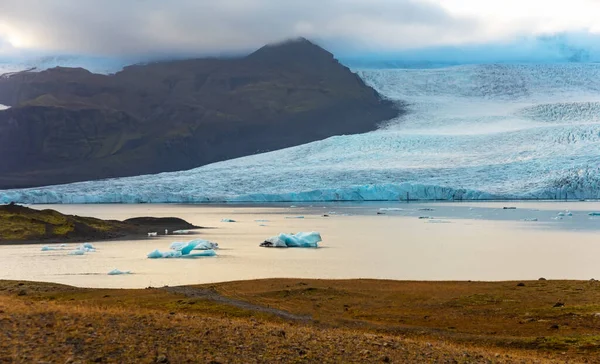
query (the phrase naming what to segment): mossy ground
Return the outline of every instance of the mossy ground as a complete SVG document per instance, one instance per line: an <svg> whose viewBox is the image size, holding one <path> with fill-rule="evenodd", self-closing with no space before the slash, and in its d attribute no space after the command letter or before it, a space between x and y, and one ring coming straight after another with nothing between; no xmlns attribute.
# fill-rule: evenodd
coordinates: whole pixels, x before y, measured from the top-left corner
<svg viewBox="0 0 600 364"><path fill-rule="evenodd" d="M0 281L0 353L0 362L29 362L39 360L59 362L72 358L76 361L123 362L153 362L164 357L173 362L314 362L509 362L600 362L600 283L593 281L534 281L518 287L516 282L409 282L362 280L333 281L324 280L275 279L197 286L190 289L210 289L225 297L312 317L309 322L293 322L274 316L200 298L190 298L155 288L140 290L82 289L50 284ZM564 307L553 307L560 301Z"/></svg>

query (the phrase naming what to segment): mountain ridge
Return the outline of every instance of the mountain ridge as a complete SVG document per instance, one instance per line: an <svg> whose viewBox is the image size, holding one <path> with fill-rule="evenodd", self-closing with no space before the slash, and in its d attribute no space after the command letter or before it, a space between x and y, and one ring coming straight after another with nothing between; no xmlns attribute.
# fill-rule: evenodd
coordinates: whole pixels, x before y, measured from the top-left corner
<svg viewBox="0 0 600 364"><path fill-rule="evenodd" d="M82 68L58 67L39 72L20 72L0 79L0 103L12 107L0 112L0 154L10 156L0 161L0 188L20 188L188 169L219 161L306 143L336 135L367 132L376 128L379 123L396 117L402 110L392 102L384 99L347 68L339 63L331 53L305 39L301 38L261 48L245 57L220 59L210 58L157 62L127 66L121 71L110 75L94 74Z"/></svg>

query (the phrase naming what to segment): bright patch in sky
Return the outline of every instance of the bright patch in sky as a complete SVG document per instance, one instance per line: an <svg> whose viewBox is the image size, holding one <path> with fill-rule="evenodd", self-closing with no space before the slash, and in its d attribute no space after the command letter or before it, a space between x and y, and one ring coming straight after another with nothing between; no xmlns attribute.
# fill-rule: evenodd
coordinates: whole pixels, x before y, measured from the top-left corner
<svg viewBox="0 0 600 364"><path fill-rule="evenodd" d="M0 15L0 56L24 50L29 52L107 55L172 54L200 54L226 52L246 52L267 43L291 37L302 36L312 39L336 53L357 53L373 51L397 51L405 49L445 45L456 45L514 40L515 37L524 37L563 32L600 33L600 1L592 0L302 0L171 0L151 0L137 1L105 0L101 8L92 0L3 0Z"/></svg>

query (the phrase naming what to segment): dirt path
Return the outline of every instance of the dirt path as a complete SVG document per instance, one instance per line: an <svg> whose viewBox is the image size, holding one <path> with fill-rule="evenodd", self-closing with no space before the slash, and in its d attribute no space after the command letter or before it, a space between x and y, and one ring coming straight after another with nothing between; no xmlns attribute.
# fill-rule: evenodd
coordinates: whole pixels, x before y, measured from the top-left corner
<svg viewBox="0 0 600 364"><path fill-rule="evenodd" d="M223 304L232 306L256 312L259 312L271 314L287 320L307 322L313 319L311 316L303 316L295 315L286 311L252 304L247 302L234 299L223 296L214 290L183 286L177 287L163 287L162 289L171 293L184 295L191 298L199 298L208 300Z"/></svg>

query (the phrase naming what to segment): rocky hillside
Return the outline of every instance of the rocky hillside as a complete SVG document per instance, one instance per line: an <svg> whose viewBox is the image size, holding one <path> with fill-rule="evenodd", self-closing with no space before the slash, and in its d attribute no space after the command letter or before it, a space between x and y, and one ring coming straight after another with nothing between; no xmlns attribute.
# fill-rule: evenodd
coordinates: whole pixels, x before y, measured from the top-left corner
<svg viewBox="0 0 600 364"><path fill-rule="evenodd" d="M14 204L0 205L0 245L18 243L46 243L95 241L127 237L138 238L145 237L148 232L156 232L161 235L166 229L169 231L195 229L200 228L178 218L162 218L144 217L129 219L124 221L108 220L70 215L66 215L54 210L47 209L43 210L38 210Z"/></svg>
<svg viewBox="0 0 600 364"><path fill-rule="evenodd" d="M188 169L214 162L297 145L341 134L359 133L373 130L378 123L396 117L400 111L397 106L383 99L356 75L337 61L332 54L304 39L299 39L279 44L266 46L243 58L229 59L199 59L130 66L113 75L94 74L80 68L55 68L40 72L23 72L0 78L0 103L12 107L0 113L0 188L36 186Z"/></svg>

